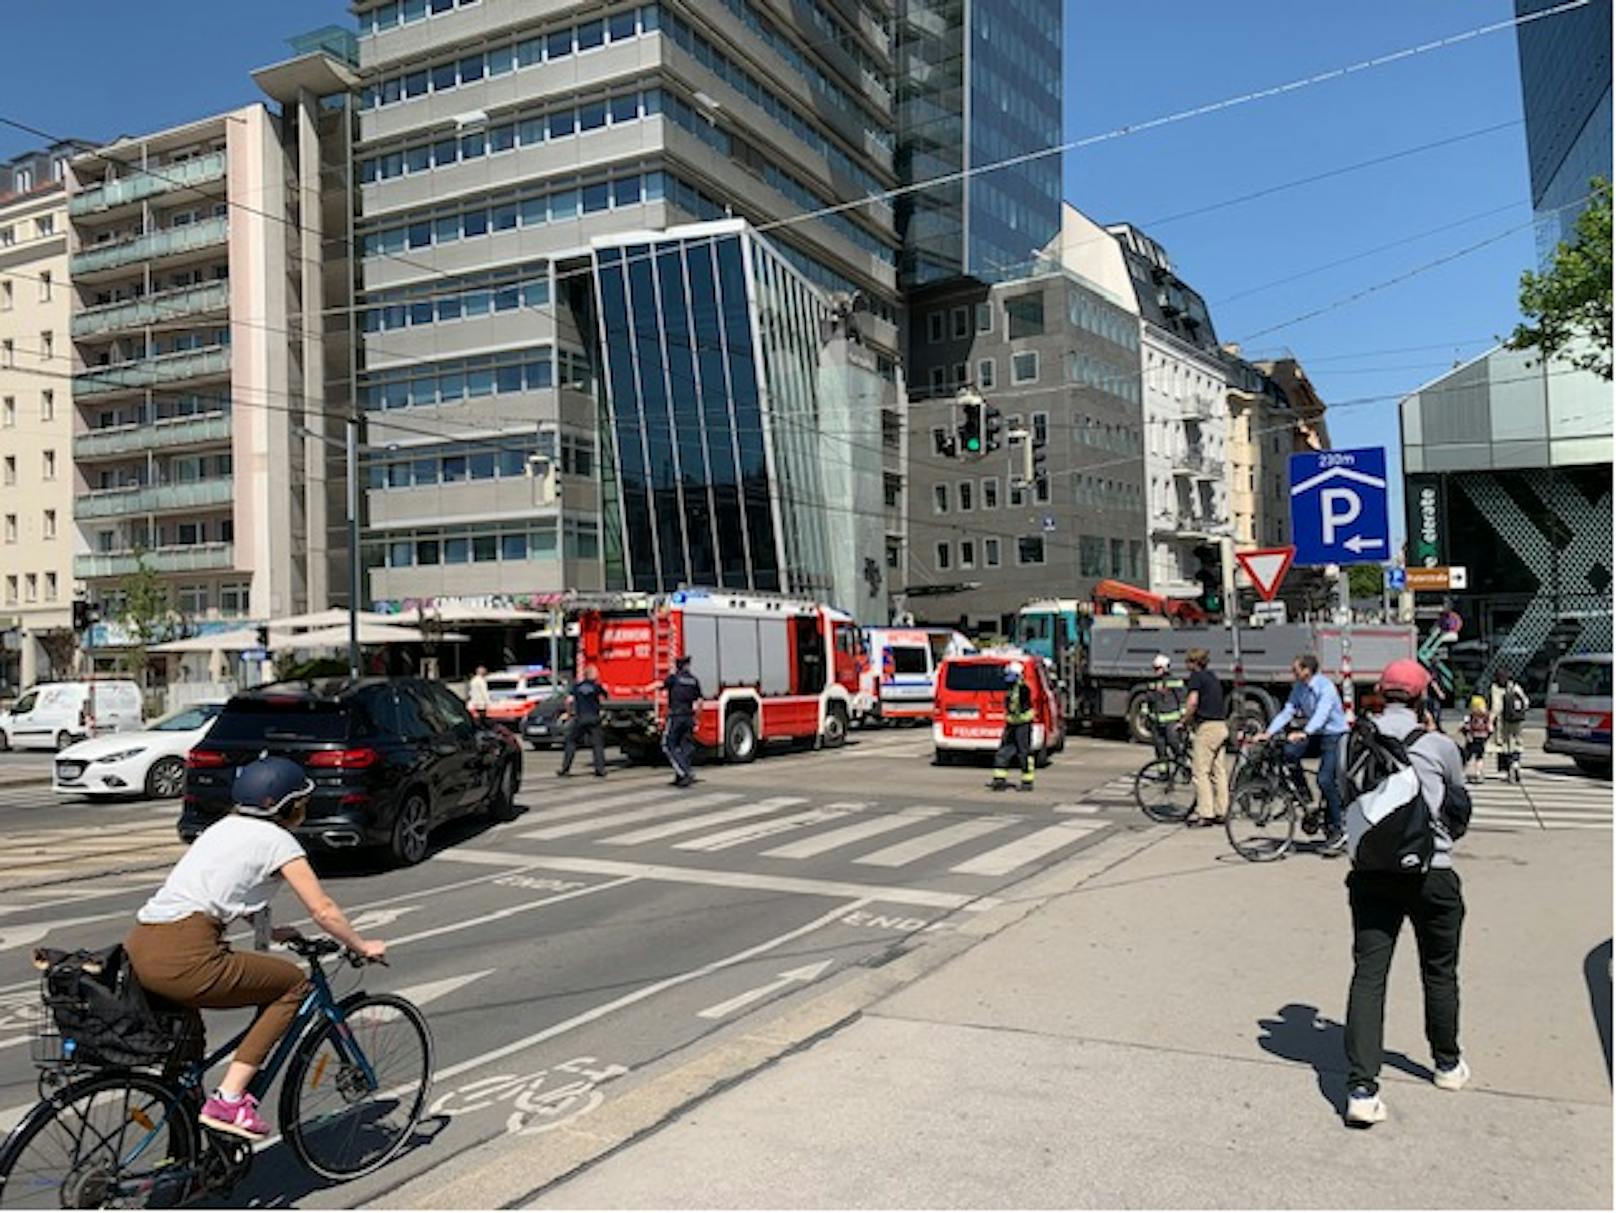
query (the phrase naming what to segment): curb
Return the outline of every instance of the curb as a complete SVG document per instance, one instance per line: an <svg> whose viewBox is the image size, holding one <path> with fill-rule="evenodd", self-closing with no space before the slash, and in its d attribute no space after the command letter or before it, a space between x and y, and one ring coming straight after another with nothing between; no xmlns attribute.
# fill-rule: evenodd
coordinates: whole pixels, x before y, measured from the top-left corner
<svg viewBox="0 0 1616 1213"><path fill-rule="evenodd" d="M1028 881L987 911L951 914L954 931L913 936L870 958L825 992L756 1027L712 1047L608 1101L589 1121L589 1128L562 1126L533 1146L519 1146L502 1135L468 1149L459 1158L374 1197L376 1203L399 1208L518 1208L664 1127L698 1105L796 1053L805 1051L857 1021L864 1011L918 979L936 971L981 942L1029 916L1049 900L1074 891L1174 833L1124 827L1057 867Z"/></svg>

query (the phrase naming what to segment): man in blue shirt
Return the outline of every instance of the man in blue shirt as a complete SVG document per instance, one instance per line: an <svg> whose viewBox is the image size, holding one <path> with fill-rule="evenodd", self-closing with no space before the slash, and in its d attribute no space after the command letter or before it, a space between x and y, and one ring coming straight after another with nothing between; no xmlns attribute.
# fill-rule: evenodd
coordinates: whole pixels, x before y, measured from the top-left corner
<svg viewBox="0 0 1616 1213"><path fill-rule="evenodd" d="M1305 653L1292 662L1294 685L1287 702L1268 727L1262 738L1283 734L1286 740L1284 755L1292 776L1305 799L1308 787L1301 764L1303 757L1319 757L1318 781L1326 805L1326 839L1321 853L1327 856L1343 855L1346 845L1338 767L1342 739L1349 730L1341 697L1332 681L1319 673L1318 657Z"/></svg>

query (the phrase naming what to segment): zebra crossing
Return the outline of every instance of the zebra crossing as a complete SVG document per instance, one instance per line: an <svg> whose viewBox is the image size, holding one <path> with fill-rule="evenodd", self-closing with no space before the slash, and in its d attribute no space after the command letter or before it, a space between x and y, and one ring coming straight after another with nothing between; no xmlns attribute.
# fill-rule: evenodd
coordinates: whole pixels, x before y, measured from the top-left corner
<svg viewBox="0 0 1616 1213"><path fill-rule="evenodd" d="M35 828L7 831L0 840L4 845L5 861L0 867L0 889L67 878L91 868L153 866L175 858L184 850L167 815L160 821L147 820L91 826Z"/></svg>
<svg viewBox="0 0 1616 1213"><path fill-rule="evenodd" d="M534 808L507 838L531 842L580 844L609 851L658 846L674 856L748 856L772 866L815 861L867 871L941 870L957 876L1001 878L1058 858L1109 827L1107 822L1075 820L1046 806L1030 806L1023 812L995 812L939 804L837 799L818 800L801 794L759 797L740 791L700 793L646 790L629 796L563 798Z"/></svg>

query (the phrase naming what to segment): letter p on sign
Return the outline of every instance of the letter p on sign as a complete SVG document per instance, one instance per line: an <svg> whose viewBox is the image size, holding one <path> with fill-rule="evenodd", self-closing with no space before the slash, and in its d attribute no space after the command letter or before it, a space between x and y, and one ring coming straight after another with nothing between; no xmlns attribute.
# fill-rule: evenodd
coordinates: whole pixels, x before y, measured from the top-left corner
<svg viewBox="0 0 1616 1213"><path fill-rule="evenodd" d="M1347 526L1358 519L1362 512L1362 502L1360 496L1353 490L1341 487L1330 487L1320 491L1320 505L1323 542L1327 545L1335 545L1337 530Z"/></svg>

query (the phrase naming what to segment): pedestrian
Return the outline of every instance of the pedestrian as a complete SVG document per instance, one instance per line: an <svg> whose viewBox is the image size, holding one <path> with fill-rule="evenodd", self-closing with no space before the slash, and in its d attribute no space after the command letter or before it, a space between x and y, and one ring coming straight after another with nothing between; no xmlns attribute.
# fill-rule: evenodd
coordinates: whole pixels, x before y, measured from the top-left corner
<svg viewBox="0 0 1616 1213"><path fill-rule="evenodd" d="M1185 685L1183 680L1171 674L1171 659L1165 654L1157 654L1153 660L1153 678L1146 689L1146 705L1152 732L1152 739L1158 759L1179 751L1181 744L1181 723L1183 718Z"/></svg>
<svg viewBox="0 0 1616 1213"><path fill-rule="evenodd" d="M1339 773L1340 749L1348 730L1344 707L1339 693L1332 681L1320 673L1317 655L1303 653L1292 662L1293 687L1286 704L1259 737L1261 741L1285 731L1284 759L1292 779L1305 802L1310 799L1301 760L1315 755L1319 758L1318 783L1325 805L1325 840L1320 854L1331 858L1345 853L1346 847ZM1300 727L1287 728L1294 721L1302 722Z"/></svg>
<svg viewBox="0 0 1616 1213"><path fill-rule="evenodd" d="M1442 731L1442 718L1444 694L1439 680L1433 678L1424 698L1424 709L1430 719L1431 727L1438 731Z"/></svg>
<svg viewBox="0 0 1616 1213"><path fill-rule="evenodd" d="M1012 761L1020 774L1019 791L1030 792L1034 789L1035 761L1032 751L1032 729L1034 714L1031 688L1025 677L1025 669L1021 661L1011 661L1004 666L1003 676L1007 687L1004 712L1005 721L1000 744L995 756L992 783L993 791L1006 791Z"/></svg>
<svg viewBox="0 0 1616 1213"><path fill-rule="evenodd" d="M1345 1026L1349 1094L1345 1118L1347 1124L1363 1128L1385 1119L1386 1107L1379 1093L1378 1074L1382 1063L1386 983L1404 918L1412 924L1420 960L1426 1038L1433 1054L1435 1086L1453 1092L1465 1086L1471 1074L1460 1049L1458 963L1465 907L1460 879L1452 864L1453 837L1468 819L1469 801L1458 746L1447 735L1424 728L1416 713L1430 675L1419 662L1402 658L1385 667L1379 686L1387 701L1385 711L1370 719L1376 735L1398 745L1417 781L1419 799L1429 816L1431 852L1427 870L1393 871L1360 866L1363 836L1355 819L1354 868L1346 879L1354 936L1354 961ZM1368 790L1354 805L1354 818L1372 793Z"/></svg>
<svg viewBox="0 0 1616 1213"><path fill-rule="evenodd" d="M473 716L481 722L486 723L488 712L491 705L491 699L487 679L487 670L485 666L478 665L468 684L467 705Z"/></svg>
<svg viewBox="0 0 1616 1213"><path fill-rule="evenodd" d="M1498 771L1508 781L1517 783L1521 781L1520 766L1522 751L1522 730L1530 701L1524 689L1509 671L1501 667L1494 672L1490 698L1490 706Z"/></svg>
<svg viewBox="0 0 1616 1213"><path fill-rule="evenodd" d="M686 787L694 782L692 766L696 705L704 697L699 681L690 671L690 656L682 655L676 659L674 672L665 679L663 685L668 701L663 747L675 773L674 786Z"/></svg>
<svg viewBox="0 0 1616 1213"><path fill-rule="evenodd" d="M1463 756L1465 760L1465 776L1468 783L1481 784L1484 780L1484 759L1488 741L1492 731L1492 719L1486 699L1478 695L1471 698L1467 716L1461 728L1465 741Z"/></svg>
<svg viewBox="0 0 1616 1213"><path fill-rule="evenodd" d="M586 741L591 747L594 776L602 778L606 775L603 731L601 720L601 701L603 690L598 681L598 670L593 664L584 666L582 679L573 684L564 707L568 720L564 743L562 765L557 772L558 776L568 776L578 746Z"/></svg>
<svg viewBox="0 0 1616 1213"><path fill-rule="evenodd" d="M1185 821L1192 827L1220 824L1225 821L1229 807L1228 775L1223 756L1229 737L1228 700L1221 682L1209 669L1210 653L1204 648L1191 648L1185 657L1191 673L1186 682L1187 696L1184 712L1185 727L1191 730L1191 764L1196 794L1195 807Z"/></svg>

